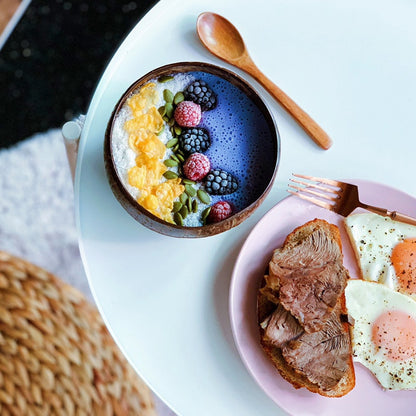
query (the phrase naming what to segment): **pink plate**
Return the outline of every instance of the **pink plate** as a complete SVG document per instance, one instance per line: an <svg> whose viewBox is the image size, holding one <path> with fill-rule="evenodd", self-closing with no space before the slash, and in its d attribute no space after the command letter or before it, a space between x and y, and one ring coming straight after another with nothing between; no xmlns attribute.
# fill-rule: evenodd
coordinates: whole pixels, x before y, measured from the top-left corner
<svg viewBox="0 0 416 416"><path fill-rule="evenodd" d="M272 208L255 226L242 247L234 268L230 290L230 315L234 338L242 360L256 381L271 398L283 409L293 415L343 415L366 414L389 415L393 414L414 415L416 411L416 391L402 391L398 392L384 391L369 371L359 364L355 364L356 376L356 386L350 393L341 398L328 398L312 393L305 389L295 389L282 378L264 353L260 345L256 313L256 300L257 290L265 269L274 249L282 245L285 238L294 228L316 218L324 219L338 226L341 232L344 256L344 265L349 269L351 277L358 277L358 270L351 247L343 227L343 218L332 212L318 207L296 197L288 197ZM383 185L360 180L352 180L348 182L359 185L361 200L370 204L391 209L410 215L416 216L416 199L405 193Z"/></svg>

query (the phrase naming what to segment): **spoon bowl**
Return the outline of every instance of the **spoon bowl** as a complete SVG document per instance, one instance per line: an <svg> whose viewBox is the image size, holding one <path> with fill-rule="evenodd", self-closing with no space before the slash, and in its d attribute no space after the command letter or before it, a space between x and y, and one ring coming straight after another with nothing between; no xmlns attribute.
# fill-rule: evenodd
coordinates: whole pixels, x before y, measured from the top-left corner
<svg viewBox="0 0 416 416"><path fill-rule="evenodd" d="M332 141L322 128L303 110L288 96L259 70L251 58L248 52L242 37L233 24L223 17L217 14L208 12L201 13L197 20L197 33L203 45L213 54L226 62L231 64L245 71L260 83L278 102L294 119L313 140L323 149L327 149L332 145Z"/></svg>
<svg viewBox="0 0 416 416"><path fill-rule="evenodd" d="M221 16L213 13L203 13L198 17L197 24L197 29L198 35L202 43L215 55L221 59L229 62L237 60L247 53L243 39L237 29L227 20Z"/></svg>

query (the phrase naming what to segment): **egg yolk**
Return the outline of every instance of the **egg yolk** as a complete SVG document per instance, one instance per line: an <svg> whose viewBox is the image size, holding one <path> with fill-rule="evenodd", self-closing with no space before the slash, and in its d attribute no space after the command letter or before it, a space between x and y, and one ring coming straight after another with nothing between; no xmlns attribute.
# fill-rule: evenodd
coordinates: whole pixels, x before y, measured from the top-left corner
<svg viewBox="0 0 416 416"><path fill-rule="evenodd" d="M416 294L416 239L406 239L395 246L392 251L391 259L398 281L400 287L400 291L412 294Z"/></svg>
<svg viewBox="0 0 416 416"><path fill-rule="evenodd" d="M404 361L416 355L416 322L414 318L407 313L399 310L390 310L382 313L373 324L372 329L372 340L375 346L384 353L387 358L391 361Z"/></svg>

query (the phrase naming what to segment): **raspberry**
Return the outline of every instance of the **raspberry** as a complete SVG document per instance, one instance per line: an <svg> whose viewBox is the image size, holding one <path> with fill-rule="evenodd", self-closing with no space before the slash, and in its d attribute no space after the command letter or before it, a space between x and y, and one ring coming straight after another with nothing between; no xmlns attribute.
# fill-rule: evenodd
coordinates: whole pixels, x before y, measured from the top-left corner
<svg viewBox="0 0 416 416"><path fill-rule="evenodd" d="M194 127L198 125L201 119L201 106L191 101L181 101L177 106L175 110L174 115L175 120L179 126L186 127Z"/></svg>
<svg viewBox="0 0 416 416"><path fill-rule="evenodd" d="M210 162L208 158L204 155L200 153L192 153L186 161L183 166L183 171L186 177L191 180L196 181L200 180L206 176L210 169Z"/></svg>
<svg viewBox="0 0 416 416"><path fill-rule="evenodd" d="M238 189L238 183L236 178L231 174L221 169L214 169L208 173L205 179L205 185L206 191L212 195L223 195L232 193Z"/></svg>
<svg viewBox="0 0 416 416"><path fill-rule="evenodd" d="M211 206L211 210L207 218L208 222L213 223L221 221L231 216L232 212L232 208L230 204L228 202L224 201L220 201Z"/></svg>
<svg viewBox="0 0 416 416"><path fill-rule="evenodd" d="M191 128L183 130L179 137L179 145L181 149L184 153L189 154L197 152L204 152L209 148L211 143L208 131L202 128Z"/></svg>
<svg viewBox="0 0 416 416"><path fill-rule="evenodd" d="M190 84L185 91L186 99L195 102L201 106L202 111L207 111L212 109L216 107L217 101L215 93L211 90L205 82L201 80L197 80Z"/></svg>

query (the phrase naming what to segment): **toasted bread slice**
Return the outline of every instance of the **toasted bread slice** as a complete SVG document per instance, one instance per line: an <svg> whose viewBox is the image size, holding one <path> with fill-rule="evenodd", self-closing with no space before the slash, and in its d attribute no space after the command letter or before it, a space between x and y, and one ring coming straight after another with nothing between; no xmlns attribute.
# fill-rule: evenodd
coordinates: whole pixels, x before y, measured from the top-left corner
<svg viewBox="0 0 416 416"><path fill-rule="evenodd" d="M262 347L284 379L291 383L296 389L304 387L311 391L327 397L340 397L352 390L355 385L355 376L352 358L351 348L351 344L349 341L349 356L345 373L336 385L329 389L322 388L316 383L310 381L307 376L296 370L287 362L282 353L282 349L265 341L265 329L260 326L261 340ZM342 254L341 238L338 228L334 225L330 224L323 220L316 219L297 228L291 233L287 237L281 249L290 251L294 248L299 245L314 232L318 229L324 236L337 244ZM266 286L266 279L264 279L258 294L258 320L259 324L263 323L266 318L276 309L279 296L278 290L274 293L270 293L270 287ZM342 315L346 315L347 313L345 302L345 296L343 292L338 299L334 309L339 318L343 333L349 338L349 324L342 319Z"/></svg>

